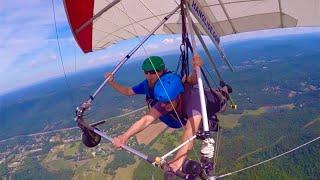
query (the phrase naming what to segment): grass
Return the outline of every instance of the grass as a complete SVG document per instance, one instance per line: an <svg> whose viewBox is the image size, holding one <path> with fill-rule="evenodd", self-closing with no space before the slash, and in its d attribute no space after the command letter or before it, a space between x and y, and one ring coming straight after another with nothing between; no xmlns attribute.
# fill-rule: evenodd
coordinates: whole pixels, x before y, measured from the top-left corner
<svg viewBox="0 0 320 180"><path fill-rule="evenodd" d="M100 180L111 179L111 176L109 176L99 172L99 173L91 171L92 172L86 172L86 175L78 179L89 180Z"/></svg>
<svg viewBox="0 0 320 180"><path fill-rule="evenodd" d="M134 171L138 166L140 162L140 159L136 157L135 158L135 163L124 168L118 168L117 173L116 171L116 175L114 179L115 180L119 180L132 179Z"/></svg>
<svg viewBox="0 0 320 180"><path fill-rule="evenodd" d="M77 142L69 144L68 143L68 147L67 145L64 151L64 156L75 156L77 154L80 143L81 142Z"/></svg>
<svg viewBox="0 0 320 180"><path fill-rule="evenodd" d="M50 170L61 170L72 169L71 165L66 161L62 160L54 160L56 161L51 161L51 162L47 164Z"/></svg>
<svg viewBox="0 0 320 180"><path fill-rule="evenodd" d="M255 110L246 110L241 114L234 114L220 115L219 117L220 121L220 125L224 128L231 129L235 127L240 125L239 122L238 122L241 117L246 116L259 116L263 114L268 112L268 108L264 107L261 107ZM294 106L293 104L288 104L279 106L274 106L271 108L280 109L286 109L291 110L295 107ZM316 123L314 122L313 122L311 123ZM304 126L307 127L307 126L308 125Z"/></svg>
<svg viewBox="0 0 320 180"><path fill-rule="evenodd" d="M320 123L320 117L317 118L313 120L308 123L303 127L304 129L309 127L314 124L318 122Z"/></svg>
<svg viewBox="0 0 320 180"><path fill-rule="evenodd" d="M42 164L49 170L54 171L65 169L70 169L74 171L74 178L77 179L90 180L90 179L94 180L99 179L97 180L108 179L112 179L112 176L107 175L103 173L104 168L108 162L112 161L112 156L105 157L101 157L97 156L96 158L91 158L86 160L78 161L70 161L61 159L57 160L53 160L53 159L59 152L63 152L65 157L66 156L72 156L77 154L79 149L79 146L81 142L75 142L77 143L72 143L62 146L61 145L54 147L52 151L48 154ZM110 148L108 144L102 144L103 147L107 149Z"/></svg>
<svg viewBox="0 0 320 180"><path fill-rule="evenodd" d="M64 150L64 145L57 145L59 146L54 146L56 147L52 148L52 152L51 150L50 152L46 157L44 160L44 162L47 162L52 161L53 158L60 152Z"/></svg>
<svg viewBox="0 0 320 180"><path fill-rule="evenodd" d="M280 138L273 143L268 146L258 148L255 150L251 152L245 154L238 158L237 161L241 160L249 156L258 152L260 152L269 148L271 148L275 146L282 141L284 141L282 140L286 137L285 136L281 136Z"/></svg>
<svg viewBox="0 0 320 180"><path fill-rule="evenodd" d="M103 158L99 157L91 159L90 158L87 162L76 169L75 172L76 179L83 180L88 180L93 179L91 180L100 179L111 179L112 177L103 173L103 170L107 163L111 161L112 160L112 156L109 156L108 159Z"/></svg>
<svg viewBox="0 0 320 180"><path fill-rule="evenodd" d="M220 122L220 124L222 127L223 128L231 129L239 125L240 125L238 121L239 121L239 119L243 116L240 114L229 114L227 115L221 115L219 116Z"/></svg>
<svg viewBox="0 0 320 180"><path fill-rule="evenodd" d="M255 110L245 110L242 114L243 116L247 115L248 116L258 116L266 112L265 109L266 108L260 107L259 109Z"/></svg>

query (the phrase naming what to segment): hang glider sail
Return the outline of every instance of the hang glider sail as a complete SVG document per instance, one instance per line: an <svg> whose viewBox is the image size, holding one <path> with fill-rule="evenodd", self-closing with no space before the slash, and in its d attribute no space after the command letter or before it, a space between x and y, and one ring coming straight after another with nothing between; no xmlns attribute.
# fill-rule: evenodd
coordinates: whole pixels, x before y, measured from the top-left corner
<svg viewBox="0 0 320 180"><path fill-rule="evenodd" d="M64 3L69 22L75 38L82 50L86 53L105 48L120 41L139 36L144 36L150 33L153 28L167 15L175 8L179 5L180 1L176 0L98 0L85 0L79 1L65 0ZM187 1L191 6L205 22L211 23L217 34L221 36L237 33L266 29L309 26L320 26L320 0L314 0L303 1L299 0L196 0L189 0ZM180 13L176 12L170 19L157 30L154 34L172 34L181 33L181 20L179 17ZM205 34L203 29L197 24L202 34ZM205 20L202 13L207 14Z"/></svg>

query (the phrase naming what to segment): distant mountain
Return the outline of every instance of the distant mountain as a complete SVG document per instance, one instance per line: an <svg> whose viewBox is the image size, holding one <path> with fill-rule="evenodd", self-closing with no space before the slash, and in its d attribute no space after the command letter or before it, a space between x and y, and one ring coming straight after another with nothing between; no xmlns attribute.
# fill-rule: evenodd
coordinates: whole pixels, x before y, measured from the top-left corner
<svg viewBox="0 0 320 180"><path fill-rule="evenodd" d="M296 55L301 53L310 54L315 53L319 53L320 49L319 45L320 39L320 34L316 33L307 33L309 34L290 35L286 35L278 36L267 38L253 38L246 40L242 40L225 43L224 47L225 51L232 64L237 65L244 61L249 60L271 60L277 58L292 58Z"/></svg>

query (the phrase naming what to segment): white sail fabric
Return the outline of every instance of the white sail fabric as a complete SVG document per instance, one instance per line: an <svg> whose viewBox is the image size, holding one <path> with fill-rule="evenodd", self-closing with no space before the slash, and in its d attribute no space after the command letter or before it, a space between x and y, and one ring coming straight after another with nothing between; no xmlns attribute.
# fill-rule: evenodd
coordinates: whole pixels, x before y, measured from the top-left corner
<svg viewBox="0 0 320 180"><path fill-rule="evenodd" d="M105 48L121 40L129 39L134 37L147 35L163 18L179 5L180 0L122 0L98 17L94 19L92 23L79 31L80 26L92 18L113 1L111 0L84 0L80 1L68 0L64 0L66 12L73 32L78 43L84 52L88 52L100 49ZM237 33L264 29L294 27L301 26L320 26L320 0L197 0L201 5L201 10L206 12L218 35L222 36ZM180 11L177 11L166 23L155 32L155 34L181 33L180 21ZM90 12L87 16L75 24L73 21L77 21L86 11ZM186 0L190 4L196 0ZM82 31L86 31L86 35L83 35ZM86 49L83 48L86 43ZM203 34L204 31L200 28Z"/></svg>

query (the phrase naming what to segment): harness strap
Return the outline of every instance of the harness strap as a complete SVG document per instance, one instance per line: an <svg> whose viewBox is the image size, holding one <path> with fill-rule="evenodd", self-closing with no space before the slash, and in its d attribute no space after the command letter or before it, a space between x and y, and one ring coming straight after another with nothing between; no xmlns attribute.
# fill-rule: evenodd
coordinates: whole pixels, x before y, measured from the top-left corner
<svg viewBox="0 0 320 180"><path fill-rule="evenodd" d="M148 110L149 109L158 102L156 101L158 100L154 99L154 97L153 90L150 89L148 84L147 82L145 86L146 94L146 102L148 106ZM165 70L163 74L160 77L166 74L171 73L173 72ZM159 79L155 82L156 84Z"/></svg>
<svg viewBox="0 0 320 180"><path fill-rule="evenodd" d="M228 93L227 93L221 89L219 88L218 90L228 101L229 97Z"/></svg>

